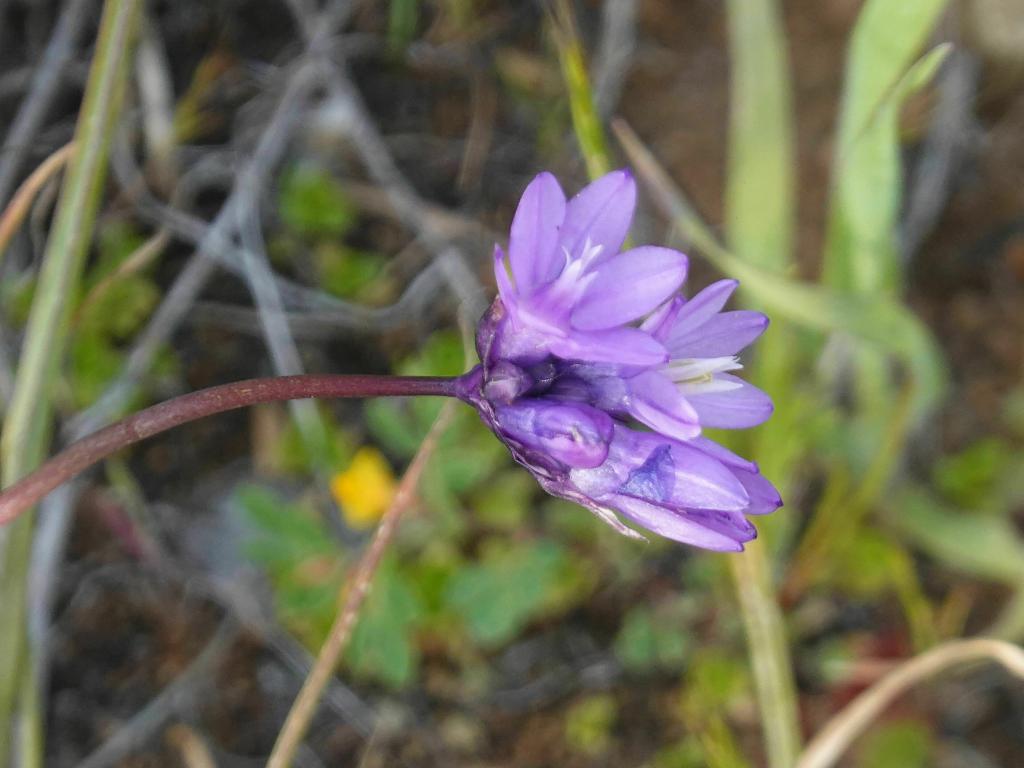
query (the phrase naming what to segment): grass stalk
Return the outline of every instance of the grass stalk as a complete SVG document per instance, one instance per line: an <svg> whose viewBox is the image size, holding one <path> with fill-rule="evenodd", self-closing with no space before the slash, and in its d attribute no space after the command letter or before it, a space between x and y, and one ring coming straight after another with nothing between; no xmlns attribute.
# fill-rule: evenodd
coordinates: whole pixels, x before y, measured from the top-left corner
<svg viewBox="0 0 1024 768"><path fill-rule="evenodd" d="M25 336L13 394L0 437L0 473L5 486L28 473L43 459L51 426L53 386L66 345L69 316L79 285L85 257L92 237L106 173L109 146L124 95L131 50L140 6L139 0L106 0L101 18L99 36L74 137L78 150L70 160L47 245ZM23 692L24 681L35 679L21 671L31 664L31 649L26 646L26 579L33 529L32 515L26 515L0 533L0 604L4 613L0 628L0 768L6 766L11 756L14 713L19 704L28 705L39 701L38 691ZM38 764L39 748L25 754L21 764L29 768ZM38 713L27 712L29 719L38 721Z"/></svg>
<svg viewBox="0 0 1024 768"><path fill-rule="evenodd" d="M777 599L767 547L763 541L754 541L748 545L745 552L728 558L747 638L748 649L759 705L769 767L789 768L795 764L801 745L798 707L792 665L784 623Z"/></svg>

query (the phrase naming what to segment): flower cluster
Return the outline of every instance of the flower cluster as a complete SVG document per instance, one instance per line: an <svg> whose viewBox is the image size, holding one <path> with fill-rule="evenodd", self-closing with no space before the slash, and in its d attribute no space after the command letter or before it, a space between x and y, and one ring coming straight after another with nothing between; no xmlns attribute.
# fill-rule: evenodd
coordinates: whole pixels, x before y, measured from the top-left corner
<svg viewBox="0 0 1024 768"><path fill-rule="evenodd" d="M621 252L636 204L636 183L627 171L615 171L593 182L568 201L550 173L539 174L524 191L512 223L507 258L499 246L495 252L495 270L499 294L480 323L476 339L481 363L459 380L458 395L477 409L483 420L549 493L582 504L624 534L638 536L617 515L667 538L715 550L738 550L757 533L745 516L769 513L782 505L776 489L759 474L757 466L701 435L702 427L745 428L764 422L773 410L768 396L731 373L741 368L736 355L762 333L769 322L762 313L722 310L738 283L723 279L686 300L678 294L689 268L686 255L667 248L646 245Z"/></svg>

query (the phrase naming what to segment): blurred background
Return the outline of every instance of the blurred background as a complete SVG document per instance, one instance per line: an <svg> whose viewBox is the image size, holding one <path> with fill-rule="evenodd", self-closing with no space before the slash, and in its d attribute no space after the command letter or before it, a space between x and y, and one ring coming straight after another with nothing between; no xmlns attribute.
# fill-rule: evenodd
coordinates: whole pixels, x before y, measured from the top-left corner
<svg viewBox="0 0 1024 768"><path fill-rule="evenodd" d="M726 273L744 282L740 303L772 315L771 330L744 360L747 374L777 401L773 421L728 443L759 462L787 499L746 554L733 556L623 539L579 507L546 497L467 408L454 413L378 574L348 650L294 764L301 766L788 766L802 742L902 662L966 636L1024 640L1024 11L1021 0L582 0L544 3L491 0L106 0L0 0L0 396L4 485L61 445L147 403L224 381L287 372L458 374L474 361L466 334L492 297L491 247L504 241L518 195L539 170L554 170L569 192L608 168L632 165L642 190L633 241L676 244L691 255L691 292ZM338 596L441 404L428 399L263 406L187 425L104 462L0 534L0 766L261 766L337 610ZM836 764L880 768L1016 766L1024 753L1024 687L997 665L952 666L884 706ZM29 321L46 306L64 314L54 326ZM82 95L105 65L109 88Z"/></svg>

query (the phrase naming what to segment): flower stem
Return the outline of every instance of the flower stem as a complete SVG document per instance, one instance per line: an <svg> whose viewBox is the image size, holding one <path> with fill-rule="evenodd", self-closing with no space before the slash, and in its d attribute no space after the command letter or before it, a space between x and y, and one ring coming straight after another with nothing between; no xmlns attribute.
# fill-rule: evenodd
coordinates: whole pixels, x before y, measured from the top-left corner
<svg viewBox="0 0 1024 768"><path fill-rule="evenodd" d="M46 494L92 465L121 449L179 425L218 413L262 403L312 398L353 398L420 395L455 396L455 379L443 377L399 377L368 375L348 375L310 374L245 380L212 387L180 396L145 409L127 417L74 443L33 472L0 493L0 525L7 524L40 501Z"/></svg>

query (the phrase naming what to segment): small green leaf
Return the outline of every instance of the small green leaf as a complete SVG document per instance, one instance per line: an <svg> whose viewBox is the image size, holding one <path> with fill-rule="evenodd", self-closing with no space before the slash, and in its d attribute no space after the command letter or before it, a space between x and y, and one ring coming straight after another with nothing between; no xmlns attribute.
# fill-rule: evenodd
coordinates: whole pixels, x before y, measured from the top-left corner
<svg viewBox="0 0 1024 768"><path fill-rule="evenodd" d="M298 167L285 175L279 196L279 210L285 225L300 235L311 236L341 237L351 229L356 220L356 211L338 181L324 171L307 167Z"/></svg>
<svg viewBox="0 0 1024 768"><path fill-rule="evenodd" d="M566 556L561 547L549 540L533 543L517 543L506 549L491 548L479 564L466 566L453 575L445 594L445 603L462 618L472 637L483 646L494 646L511 639L532 619L540 615L557 595L558 583Z"/></svg>
<svg viewBox="0 0 1024 768"><path fill-rule="evenodd" d="M400 54L413 40L415 35L419 17L419 0L390 0L388 23L388 34L387 38L389 51L393 54Z"/></svg>
<svg viewBox="0 0 1024 768"><path fill-rule="evenodd" d="M617 712L617 704L610 694L597 694L584 699L574 704L566 715L565 736L567 744L575 752L594 757L601 755L608 751L612 741L612 729L615 723Z"/></svg>
<svg viewBox="0 0 1024 768"><path fill-rule="evenodd" d="M400 688L413 680L417 672L420 652L414 642L414 630L424 614L424 607L421 599L409 577L399 570L393 558L389 557L384 560L375 576L373 586L361 613L345 658L357 674L372 677L394 688Z"/></svg>
<svg viewBox="0 0 1024 768"><path fill-rule="evenodd" d="M1004 517L970 514L950 509L923 490L911 489L900 494L892 504L888 521L912 542L931 556L958 570L977 576L1018 586L1024 583L1024 544L1010 520Z"/></svg>
<svg viewBox="0 0 1024 768"><path fill-rule="evenodd" d="M639 605L631 609L627 614L615 642L616 654L626 667L637 672L646 672L660 667L668 669L680 667L687 659L692 646L685 604L670 605L653 608L646 605Z"/></svg>
<svg viewBox="0 0 1024 768"><path fill-rule="evenodd" d="M936 486L950 501L966 508L976 508L989 506L1000 501L992 497L1001 476L1010 468L1013 453L1005 441L995 437L989 437L973 444L958 454L939 458L932 475Z"/></svg>
<svg viewBox="0 0 1024 768"><path fill-rule="evenodd" d="M292 549L299 558L311 555L335 552L335 548L330 538L325 536L323 526L313 512L300 505L289 502L271 490L257 485L244 485L236 491L235 498L255 527L254 539L267 542L278 549Z"/></svg>
<svg viewBox="0 0 1024 768"><path fill-rule="evenodd" d="M867 768L922 768L930 764L931 738L929 730L921 723L910 721L884 723L873 729L866 737L857 765Z"/></svg>

